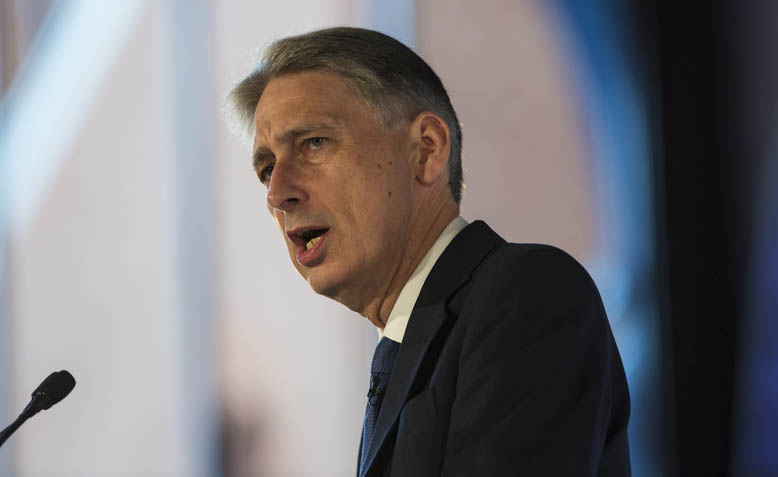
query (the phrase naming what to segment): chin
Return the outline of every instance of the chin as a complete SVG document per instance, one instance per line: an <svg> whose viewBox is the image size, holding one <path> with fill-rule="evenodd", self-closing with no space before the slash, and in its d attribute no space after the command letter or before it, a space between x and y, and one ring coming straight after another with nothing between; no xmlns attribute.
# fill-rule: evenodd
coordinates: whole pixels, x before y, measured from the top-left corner
<svg viewBox="0 0 778 477"><path fill-rule="evenodd" d="M331 277L327 276L319 270L315 270L310 273L305 278L311 288L312 288L314 292L320 295L335 299L341 287L338 286L339 282Z"/></svg>
<svg viewBox="0 0 778 477"><path fill-rule="evenodd" d="M354 287L347 287L345 278L330 274L320 273L324 270L317 270L318 273L312 273L307 276L306 280L315 293L324 296L340 303L353 311L360 312L361 302L362 297L360 295L361 290L354 290Z"/></svg>

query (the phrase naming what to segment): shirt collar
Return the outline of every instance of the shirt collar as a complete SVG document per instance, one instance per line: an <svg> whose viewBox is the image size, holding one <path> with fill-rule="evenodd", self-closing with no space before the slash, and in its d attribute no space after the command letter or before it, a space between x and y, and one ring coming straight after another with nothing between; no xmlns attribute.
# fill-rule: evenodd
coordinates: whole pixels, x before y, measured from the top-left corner
<svg viewBox="0 0 778 477"><path fill-rule="evenodd" d="M397 342L401 342L411 314L423 285L436 262L445 249L458 233L469 224L465 219L460 216L452 221L442 232L415 269L401 291L389 315L384 328L377 328L379 338L386 337Z"/></svg>

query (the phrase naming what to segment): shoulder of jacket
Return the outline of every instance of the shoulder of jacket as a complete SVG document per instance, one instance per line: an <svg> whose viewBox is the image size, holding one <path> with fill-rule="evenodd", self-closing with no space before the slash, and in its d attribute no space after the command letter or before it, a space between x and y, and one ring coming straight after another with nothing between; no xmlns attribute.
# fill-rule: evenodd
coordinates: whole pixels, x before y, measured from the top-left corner
<svg viewBox="0 0 778 477"><path fill-rule="evenodd" d="M495 248L490 255L486 258L474 272L474 276L486 273L503 273L507 274L524 272L528 273L543 272L557 274L562 273L578 275L583 275L590 278L584 267L573 257L563 250L551 245L530 243L505 243Z"/></svg>

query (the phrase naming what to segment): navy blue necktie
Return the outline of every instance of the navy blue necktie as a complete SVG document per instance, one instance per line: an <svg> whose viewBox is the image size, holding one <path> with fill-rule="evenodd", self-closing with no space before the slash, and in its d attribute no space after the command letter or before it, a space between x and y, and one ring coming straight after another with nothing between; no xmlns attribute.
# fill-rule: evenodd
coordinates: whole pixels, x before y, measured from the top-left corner
<svg viewBox="0 0 778 477"><path fill-rule="evenodd" d="M368 450L373 439L377 418L399 349L401 344L384 337L382 337L376 347L371 366L370 387L367 396L368 400L364 420L359 475L363 475Z"/></svg>

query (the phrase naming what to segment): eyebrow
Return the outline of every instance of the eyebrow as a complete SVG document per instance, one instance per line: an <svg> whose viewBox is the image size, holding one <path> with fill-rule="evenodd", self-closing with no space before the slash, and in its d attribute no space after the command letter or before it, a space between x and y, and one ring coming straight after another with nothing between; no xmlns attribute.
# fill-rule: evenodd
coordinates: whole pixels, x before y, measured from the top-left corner
<svg viewBox="0 0 778 477"><path fill-rule="evenodd" d="M298 138L314 131L321 131L334 130L337 126L333 123L316 123L314 124L308 124L299 126L285 131L278 136L277 142L284 144L285 143L293 142ZM275 155L265 146L260 146L252 155L254 169L260 166L265 162Z"/></svg>

